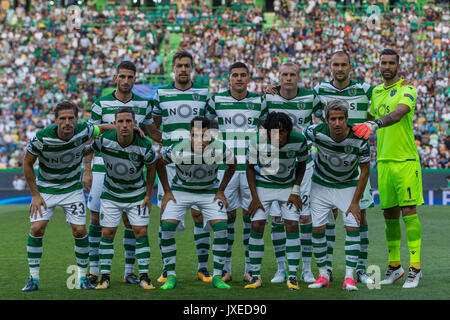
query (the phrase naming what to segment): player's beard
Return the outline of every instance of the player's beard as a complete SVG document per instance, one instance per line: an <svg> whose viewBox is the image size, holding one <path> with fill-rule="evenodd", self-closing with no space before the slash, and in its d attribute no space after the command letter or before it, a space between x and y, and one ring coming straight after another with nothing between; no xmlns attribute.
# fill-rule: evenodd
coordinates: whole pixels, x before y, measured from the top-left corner
<svg viewBox="0 0 450 320"><path fill-rule="evenodd" d="M390 75L385 75L384 71L382 74L383 79L387 81L389 81L395 78L397 75L398 70L396 68L396 70L391 72Z"/></svg>
<svg viewBox="0 0 450 320"><path fill-rule="evenodd" d="M189 75L182 75L178 76L176 80L177 80L177 83L179 83L183 85L185 85L189 83L190 82L190 78ZM181 78L181 76L183 76L186 78Z"/></svg>
<svg viewBox="0 0 450 320"><path fill-rule="evenodd" d="M119 92L123 95L127 95L128 94L132 91L132 87L125 88L122 86L118 86L118 88L117 88Z"/></svg>

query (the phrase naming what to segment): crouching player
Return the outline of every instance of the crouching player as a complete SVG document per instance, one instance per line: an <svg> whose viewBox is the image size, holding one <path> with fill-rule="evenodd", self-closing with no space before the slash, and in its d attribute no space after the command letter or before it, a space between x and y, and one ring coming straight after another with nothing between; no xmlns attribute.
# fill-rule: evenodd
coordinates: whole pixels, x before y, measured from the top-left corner
<svg viewBox="0 0 450 320"><path fill-rule="evenodd" d="M306 139L302 134L292 130L293 126L290 116L280 112L270 112L259 135L251 141L248 154L246 172L252 198L249 210L252 220L249 244L250 268L252 280L245 288L254 289L262 286L260 272L262 260L264 253L264 243L263 234L270 207L277 202L281 210L281 216L285 224L287 238L286 245L286 253L288 264L288 276L287 285L289 289L299 290L297 275L300 258L299 220L302 207L302 201L299 195L300 186L305 172L308 149Z"/></svg>
<svg viewBox="0 0 450 320"><path fill-rule="evenodd" d="M360 219L360 201L369 178L370 162L370 154L367 139L357 137L348 124L348 103L342 100L332 100L327 103L325 111L326 122L308 127L305 134L308 139L314 142L318 150L312 181L311 198L311 207L313 227L313 251L320 275L316 281L307 287L312 288L328 287L330 279L326 264L327 252L327 245L325 233L329 210L336 207L344 213L343 218L346 231L345 251L346 261L346 274L342 289L351 290L358 290L355 284L354 273L357 264L360 251L360 233L359 229ZM358 170L358 164L361 170L360 176Z"/></svg>
<svg viewBox="0 0 450 320"><path fill-rule="evenodd" d="M184 220L186 213L193 205L197 206L203 215L204 230L208 231L212 229L214 233L213 250L214 269L213 274L212 287L222 289L228 289L232 288L221 279L227 251L227 200L223 192L233 175L237 164L232 151L226 147L224 143L211 137L211 121L203 117L195 117L190 123L190 138L177 143L163 150L161 154L163 165L174 163L177 170L170 189L169 189L165 170L157 170L164 190L161 207L161 249L164 265L167 272L167 280L160 288L164 290L174 289L177 285L177 281L175 269L176 259L176 249L175 234L176 230L180 231L184 230ZM222 163L227 163L227 167L221 182L217 178L218 166Z"/></svg>

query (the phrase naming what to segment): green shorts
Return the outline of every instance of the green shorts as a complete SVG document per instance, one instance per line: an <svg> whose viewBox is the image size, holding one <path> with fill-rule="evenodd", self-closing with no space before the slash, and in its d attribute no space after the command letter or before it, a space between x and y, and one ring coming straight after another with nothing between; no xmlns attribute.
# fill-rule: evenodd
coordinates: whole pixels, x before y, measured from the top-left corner
<svg viewBox="0 0 450 320"><path fill-rule="evenodd" d="M405 161L401 162L393 161L378 161L378 183L381 209L386 209L398 206L402 207L414 205L422 205L424 202L423 197L421 168L420 163L417 159L416 161Z"/></svg>

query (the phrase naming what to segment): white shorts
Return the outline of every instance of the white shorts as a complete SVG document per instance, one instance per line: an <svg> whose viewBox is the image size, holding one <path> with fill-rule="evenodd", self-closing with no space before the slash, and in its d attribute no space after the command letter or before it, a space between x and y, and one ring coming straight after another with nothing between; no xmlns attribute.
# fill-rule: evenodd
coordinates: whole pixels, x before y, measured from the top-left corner
<svg viewBox="0 0 450 320"><path fill-rule="evenodd" d="M267 220L270 213L269 209L270 209L273 203L277 203L280 209L282 219L297 221L299 221L300 215L293 203L286 207L286 203L291 193L292 188L282 189L271 189L267 188L257 187L258 196L265 210L258 209L254 215L251 220L253 221L260 220Z"/></svg>
<svg viewBox="0 0 450 320"><path fill-rule="evenodd" d="M167 177L168 179L169 187L171 187L173 178L175 177L176 173L176 169L174 164L170 164L166 166ZM158 186L157 201L157 205L160 209L161 208L161 204L162 198L164 194L164 191L161 183L158 180ZM195 204L194 206L193 204L192 209L197 210L199 211L198 207Z"/></svg>
<svg viewBox="0 0 450 320"><path fill-rule="evenodd" d="M362 210L374 207L374 204L372 192L370 182L370 180L369 179L367 183L362 197L360 201L360 209Z"/></svg>
<svg viewBox="0 0 450 320"><path fill-rule="evenodd" d="M217 200L213 202L215 194L208 194L194 193L179 191L172 191L176 201L176 203L169 201L162 215L161 220L166 220L171 219L180 221L177 228L178 232L184 230L184 221L187 210L188 210L195 204L203 214L203 226L205 231L211 231L212 229L210 224L210 220L227 220L227 215L225 206L222 201Z"/></svg>
<svg viewBox="0 0 450 320"><path fill-rule="evenodd" d="M316 183L312 182L310 201L311 205L311 214L313 227L325 226L329 220L329 216L333 208L338 208L342 213L344 225L350 227L358 227L359 225L353 215L350 212L346 217L345 213L348 209L351 203L356 187L352 187L341 189L333 188L329 188Z"/></svg>
<svg viewBox="0 0 450 320"><path fill-rule="evenodd" d="M46 194L42 193L41 195L45 202L47 207L47 211L41 206L43 217L40 217L38 212L36 219L30 217L30 222L33 222L45 220L50 220L54 212L56 206L60 206L62 207L68 223L79 225L86 225L86 210L85 199L84 194L82 189L63 194Z"/></svg>
<svg viewBox="0 0 450 320"><path fill-rule="evenodd" d="M247 211L252 199L245 171L236 171L232 177L230 181L225 190L225 195L228 202L228 206L227 210L228 212L236 210L238 208L242 208ZM225 171L219 170L218 174L218 178L221 183Z"/></svg>
<svg viewBox="0 0 450 320"><path fill-rule="evenodd" d="M101 202L100 198L102 193L104 182L104 178L106 173L100 172L94 172L92 174L93 176L93 180L91 188L88 199L88 207L91 212L93 211L98 213L100 210Z"/></svg>
<svg viewBox="0 0 450 320"><path fill-rule="evenodd" d="M311 216L310 203L310 195L312 178L314 167L314 162L312 161L307 164L306 168L302 182L300 186L300 196L302 200L302 210L300 213L301 216ZM275 201L270 208L270 215L273 217L277 216L277 217L281 215L280 208Z"/></svg>
<svg viewBox="0 0 450 320"><path fill-rule="evenodd" d="M131 203L123 203L114 201L107 199L101 199L100 216L100 225L103 227L118 227L120 223L122 217L122 213L126 213L129 221L132 226L147 226L149 223L149 210L147 207L141 208L142 201Z"/></svg>

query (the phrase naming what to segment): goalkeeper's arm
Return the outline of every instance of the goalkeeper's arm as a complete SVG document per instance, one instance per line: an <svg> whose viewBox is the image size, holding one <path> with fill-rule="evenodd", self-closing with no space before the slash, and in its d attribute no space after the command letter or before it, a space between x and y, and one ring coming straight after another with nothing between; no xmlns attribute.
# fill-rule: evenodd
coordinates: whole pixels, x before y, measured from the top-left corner
<svg viewBox="0 0 450 320"><path fill-rule="evenodd" d="M403 116L410 112L410 107L404 104L399 104L394 111L383 117L372 121L367 121L363 123L353 126L352 128L356 136L366 139L369 137L370 133L375 132L377 129L395 124L401 120Z"/></svg>

